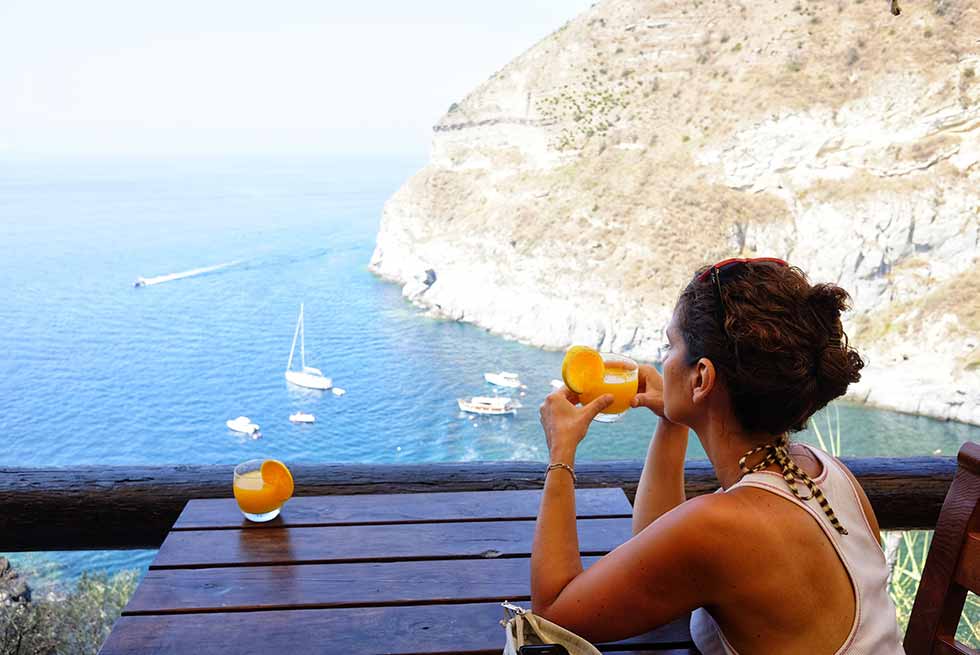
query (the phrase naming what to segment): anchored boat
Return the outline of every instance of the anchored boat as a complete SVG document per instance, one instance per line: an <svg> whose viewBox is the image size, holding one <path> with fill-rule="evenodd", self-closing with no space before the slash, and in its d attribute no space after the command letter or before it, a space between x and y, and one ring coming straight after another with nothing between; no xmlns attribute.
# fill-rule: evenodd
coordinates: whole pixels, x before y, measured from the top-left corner
<svg viewBox="0 0 980 655"><path fill-rule="evenodd" d="M295 331L285 374L286 380L294 385L306 388L321 390L329 390L332 386L332 378L325 377L321 370L305 365L305 338L304 315L304 305L301 304L299 316ZM292 365L297 338L299 337L301 353L301 370L292 370Z"/></svg>
<svg viewBox="0 0 980 655"><path fill-rule="evenodd" d="M504 397L493 397L475 396L468 399L462 398L457 400L460 410L465 412L488 415L495 415L516 414L516 410L521 407L520 403L512 399Z"/></svg>
<svg viewBox="0 0 980 655"><path fill-rule="evenodd" d="M232 431L252 436L259 436L259 426L251 421L247 416L240 416L236 418L226 421L226 426Z"/></svg>
<svg viewBox="0 0 980 655"><path fill-rule="evenodd" d="M517 373L503 371L495 373L491 372L484 373L485 380L491 384L502 387L511 388L520 388L523 386Z"/></svg>
<svg viewBox="0 0 980 655"><path fill-rule="evenodd" d="M307 424L311 424L315 422L315 417L313 414L302 412L297 412L290 415L289 420L293 423Z"/></svg>

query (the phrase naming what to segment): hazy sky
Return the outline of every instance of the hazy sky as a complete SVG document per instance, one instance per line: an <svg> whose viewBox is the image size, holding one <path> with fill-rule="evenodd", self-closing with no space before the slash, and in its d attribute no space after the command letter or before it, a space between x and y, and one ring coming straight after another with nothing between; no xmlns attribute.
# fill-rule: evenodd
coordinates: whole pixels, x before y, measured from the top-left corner
<svg viewBox="0 0 980 655"><path fill-rule="evenodd" d="M275 152L300 153L343 152L424 154L428 149L432 125L450 105L520 53L591 5L593 0L263 0L0 0L0 154L190 154Z"/></svg>

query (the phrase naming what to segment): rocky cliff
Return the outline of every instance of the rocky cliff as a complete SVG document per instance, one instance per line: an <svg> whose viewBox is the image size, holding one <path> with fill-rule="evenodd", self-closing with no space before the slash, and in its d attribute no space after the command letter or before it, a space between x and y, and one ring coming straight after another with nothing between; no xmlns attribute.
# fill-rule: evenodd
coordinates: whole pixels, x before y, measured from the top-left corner
<svg viewBox="0 0 980 655"><path fill-rule="evenodd" d="M852 340L870 364L851 397L876 405L980 425L980 8L974 0L933 0L906 4L902 16L891 16L884 1L605 0L556 31L452 106L435 127L431 160L387 202L370 269L404 285L404 294L436 316L468 321L509 337L551 349L583 342L657 361L665 326L678 293L698 266L730 256L779 255L806 270L813 281L834 281L852 292L855 308L845 321Z"/></svg>

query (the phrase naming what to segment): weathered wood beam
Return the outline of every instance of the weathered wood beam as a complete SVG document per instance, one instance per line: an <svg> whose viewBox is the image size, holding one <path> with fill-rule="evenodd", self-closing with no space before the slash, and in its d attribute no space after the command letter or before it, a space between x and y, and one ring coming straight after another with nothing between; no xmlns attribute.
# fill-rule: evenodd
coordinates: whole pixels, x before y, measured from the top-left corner
<svg viewBox="0 0 980 655"><path fill-rule="evenodd" d="M95 466L67 468L0 468L0 551L157 548L189 498L231 497L232 466L165 466L141 467ZM297 483L296 495L314 495L517 489L541 488L544 464L529 461L406 465L322 464L291 466ZM956 467L954 458L919 457L915 458L855 458L844 459L866 490L883 529L933 528ZM577 464L579 487L623 487L632 502L642 467L640 460ZM688 462L686 472L688 496L712 492L718 487L712 469L706 459Z"/></svg>

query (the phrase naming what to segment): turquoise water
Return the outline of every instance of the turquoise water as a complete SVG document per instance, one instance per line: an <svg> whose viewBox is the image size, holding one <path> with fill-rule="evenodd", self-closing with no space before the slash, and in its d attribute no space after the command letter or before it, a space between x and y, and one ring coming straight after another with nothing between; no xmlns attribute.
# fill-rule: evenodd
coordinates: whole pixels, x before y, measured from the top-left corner
<svg viewBox="0 0 980 655"><path fill-rule="evenodd" d="M0 162L0 433L4 437L0 465L37 466L94 464L233 463L255 457L276 457L288 462L431 462L515 459L542 460L547 456L536 410L560 369L561 354L527 347L464 324L428 319L402 298L398 286L380 281L367 271L384 201L424 162L414 160L205 160ZM980 440L980 428L845 405L839 408L846 455L953 454L964 440ZM596 426L580 450L580 460L642 458L656 421L649 412L634 411L620 424ZM528 388L517 417L468 417L457 410L456 397L491 393L481 374L500 369L519 372ZM152 552L12 555L13 562L47 580L75 576L84 567L146 566ZM320 368L348 393L344 397L289 388L283 376L300 302L305 303L307 362ZM136 289L133 280L234 262L221 270ZM229 432L223 422L242 413L261 425L262 438L255 440ZM314 426L293 426L286 417L301 408L318 416ZM689 456L704 457L695 438Z"/></svg>

